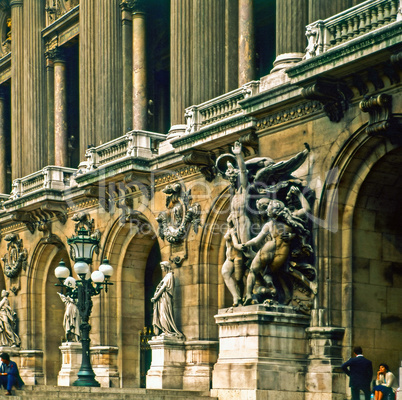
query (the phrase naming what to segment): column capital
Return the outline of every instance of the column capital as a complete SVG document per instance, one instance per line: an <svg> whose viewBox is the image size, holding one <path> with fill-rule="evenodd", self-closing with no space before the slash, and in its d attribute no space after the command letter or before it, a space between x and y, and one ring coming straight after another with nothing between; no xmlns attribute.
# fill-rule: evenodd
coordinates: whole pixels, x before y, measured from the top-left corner
<svg viewBox="0 0 402 400"><path fill-rule="evenodd" d="M14 7L19 7L17 6L22 7L23 5L23 0L10 0L9 3L9 4L11 8Z"/></svg>
<svg viewBox="0 0 402 400"><path fill-rule="evenodd" d="M146 9L146 2L143 0L122 0L121 4L120 2L120 7L124 10L129 10L133 13L145 13Z"/></svg>
<svg viewBox="0 0 402 400"><path fill-rule="evenodd" d="M56 47L46 51L45 54L46 58L51 60L54 62L65 62L65 56L64 49L60 47Z"/></svg>

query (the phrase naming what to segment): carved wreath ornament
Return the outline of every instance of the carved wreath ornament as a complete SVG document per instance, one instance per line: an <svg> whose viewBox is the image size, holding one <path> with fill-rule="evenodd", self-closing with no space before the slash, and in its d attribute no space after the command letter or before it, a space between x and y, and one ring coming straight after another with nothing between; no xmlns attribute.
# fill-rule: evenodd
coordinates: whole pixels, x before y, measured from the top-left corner
<svg viewBox="0 0 402 400"><path fill-rule="evenodd" d="M191 200L191 191L183 191L181 185L177 183L178 184L168 185L162 191L167 195L166 202L167 210L160 213L157 218L159 225L159 235L162 239L166 239L170 243L177 244L183 241L191 225L192 225L194 232L197 233L200 222L200 205L197 203L191 206L189 205Z"/></svg>
<svg viewBox="0 0 402 400"><path fill-rule="evenodd" d="M17 277L21 270L22 269L26 270L27 264L27 258L28 254L27 250L23 248L22 239L20 239L18 234L10 233L3 238L10 243L7 244L7 249L8 253L1 259L4 263L4 272L7 277L12 278Z"/></svg>

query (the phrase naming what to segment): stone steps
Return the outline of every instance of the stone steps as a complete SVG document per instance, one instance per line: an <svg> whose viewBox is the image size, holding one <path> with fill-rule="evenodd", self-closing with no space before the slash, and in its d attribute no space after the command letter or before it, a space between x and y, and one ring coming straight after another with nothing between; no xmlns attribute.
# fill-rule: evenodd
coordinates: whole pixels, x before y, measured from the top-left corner
<svg viewBox="0 0 402 400"><path fill-rule="evenodd" d="M188 399L195 400L217 400L217 397L211 397L208 391L167 390L128 388L101 388L77 387L38 386L24 386L23 390L12 390L13 396L5 396L5 390L0 388L0 399L26 400L31 399L53 400L54 399L69 399L84 400L97 399L120 400L138 400L142 399L151 400L184 400Z"/></svg>

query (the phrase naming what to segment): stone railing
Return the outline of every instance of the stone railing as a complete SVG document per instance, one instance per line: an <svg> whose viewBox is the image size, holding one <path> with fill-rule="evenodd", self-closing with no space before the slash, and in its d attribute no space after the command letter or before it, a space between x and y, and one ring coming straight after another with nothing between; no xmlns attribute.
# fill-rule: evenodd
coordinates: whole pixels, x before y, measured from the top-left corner
<svg viewBox="0 0 402 400"><path fill-rule="evenodd" d="M380 27L401 19L402 0L369 0L324 20L320 20L306 26L306 35L308 42L304 59L308 59L321 54L334 47L362 35L372 31Z"/></svg>
<svg viewBox="0 0 402 400"><path fill-rule="evenodd" d="M200 129L218 122L238 114L243 113L239 103L242 100L258 93L259 89L259 81L252 81L235 90L198 105L196 105L186 108L185 115L187 128L186 129L186 133L192 133Z"/></svg>
<svg viewBox="0 0 402 400"><path fill-rule="evenodd" d="M157 144L166 139L166 135L158 133L145 131L132 131L123 136L96 147L90 148L86 151L85 157L86 155L85 170L80 173L85 173L101 167L101 166L118 160L125 157L133 157L145 159L150 159L154 157L157 152Z"/></svg>
<svg viewBox="0 0 402 400"><path fill-rule="evenodd" d="M79 0L46 0L46 6L47 26L51 24L63 15L68 12L79 4Z"/></svg>
<svg viewBox="0 0 402 400"><path fill-rule="evenodd" d="M70 180L72 176L76 171L76 169L56 166L48 166L43 169L25 177L14 180L12 184L12 190L9 197L9 200L13 200L32 193L39 190L49 189L62 191L70 186Z"/></svg>

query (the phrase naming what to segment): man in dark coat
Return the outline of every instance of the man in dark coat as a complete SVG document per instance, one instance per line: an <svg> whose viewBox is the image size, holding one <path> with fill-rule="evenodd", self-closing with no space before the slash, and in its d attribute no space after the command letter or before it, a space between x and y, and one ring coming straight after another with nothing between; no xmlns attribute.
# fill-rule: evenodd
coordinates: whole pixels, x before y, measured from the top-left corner
<svg viewBox="0 0 402 400"><path fill-rule="evenodd" d="M350 384L352 396L352 400L360 400L360 389L364 392L365 396L365 400L370 400L370 386L373 374L372 362L364 357L363 358L362 352L362 348L359 346L355 346L353 350L355 357L351 358L346 362L342 366L343 371L350 377Z"/></svg>
<svg viewBox="0 0 402 400"><path fill-rule="evenodd" d="M3 387L7 389L5 395L11 395L12 386L17 386L15 387L21 388L24 384L19 374L18 367L16 363L10 360L10 357L8 353L2 353L0 356L2 364L0 366L0 383Z"/></svg>

